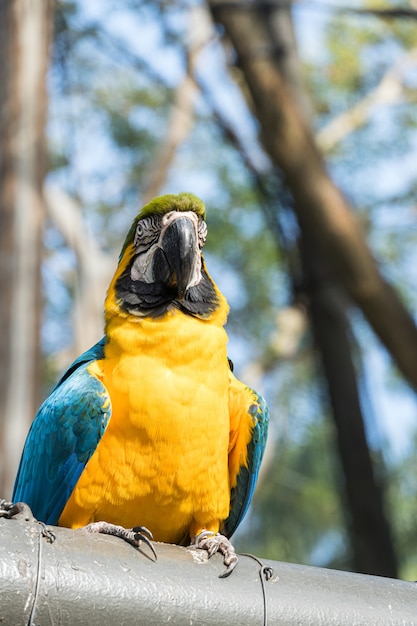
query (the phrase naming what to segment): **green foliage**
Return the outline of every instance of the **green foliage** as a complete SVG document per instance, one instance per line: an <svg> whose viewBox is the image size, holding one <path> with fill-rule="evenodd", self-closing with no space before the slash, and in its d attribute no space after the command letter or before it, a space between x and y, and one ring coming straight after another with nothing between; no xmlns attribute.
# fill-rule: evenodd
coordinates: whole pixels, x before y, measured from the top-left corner
<svg viewBox="0 0 417 626"><path fill-rule="evenodd" d="M322 383L311 350L312 339L291 361L277 362L270 345L277 309L293 301L294 277L288 275L288 249L280 249L266 212L283 217L276 193L263 194L207 102L200 96L190 134L177 152L162 193L192 191L206 203L209 232L206 253L209 269L232 305L228 327L231 356L241 372L249 362L269 363L262 381L272 413L271 448L248 521L239 536L239 547L270 558L348 568L351 560L345 527L345 515L340 498L340 470L335 451L333 429L320 394ZM50 141L50 176L80 202L87 225L104 248L117 256L130 223L142 204L142 194L168 128L168 118L177 85L184 74L187 7L178 1L111 0L101 3L102 19L86 18L83 3L66 0L57 4L52 68L50 76L51 108L48 129ZM416 140L415 79L409 78L403 100L392 107L385 105L374 108L362 127L347 135L327 159L335 179L350 195L366 228L375 254L413 309L417 308L415 293L415 165L412 157ZM306 68L317 114L314 126L321 127L362 100L401 57L416 44L416 23L335 14L327 23L323 35L324 63L320 66L306 58ZM55 257L57 269L45 289L46 308L45 343L48 354L68 345L69 328L60 321L71 316L71 284L66 280L69 254L55 234L48 245L49 257ZM413 504L417 490L412 455L394 466L390 494L399 552L406 575L415 570ZM217 78L221 57L216 48L211 57L206 50L207 75ZM133 17L125 37L112 26L112 18L123 14ZM233 109L236 95L224 80L219 90L219 99ZM248 120L240 119L237 125L243 136L254 132ZM358 329L364 354L369 344L368 332ZM48 358L48 380L55 378ZM383 6L380 0L363 6ZM146 45L133 41L146 36Z"/></svg>

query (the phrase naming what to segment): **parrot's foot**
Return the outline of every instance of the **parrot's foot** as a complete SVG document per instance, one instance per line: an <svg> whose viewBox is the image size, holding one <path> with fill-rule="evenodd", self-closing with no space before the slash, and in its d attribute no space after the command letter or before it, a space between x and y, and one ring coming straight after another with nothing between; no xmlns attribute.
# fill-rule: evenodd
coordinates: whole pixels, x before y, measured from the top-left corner
<svg viewBox="0 0 417 626"><path fill-rule="evenodd" d="M101 521L97 522L93 522L81 528L86 531L88 532L106 534L118 537L136 547L140 547L142 541L150 548L156 561L157 559L157 555L153 545L152 544L153 536L150 530L142 526L137 526L128 530L122 526L117 525L105 522L106 521Z"/></svg>
<svg viewBox="0 0 417 626"><path fill-rule="evenodd" d="M20 519L29 522L36 522L41 528L41 534L51 543L55 542L56 537L55 533L44 522L40 521L35 518L29 505L23 502L12 503L0 498L0 518L13 519Z"/></svg>
<svg viewBox="0 0 417 626"><path fill-rule="evenodd" d="M193 538L191 545L201 549L207 550L209 558L219 551L223 556L223 560L226 570L218 577L224 578L230 575L235 568L238 562L238 557L232 544L225 536L219 533L216 534L210 531L203 530L200 534Z"/></svg>
<svg viewBox="0 0 417 626"><path fill-rule="evenodd" d="M2 499L0 501L0 517L13 518L18 517L27 521L36 521L34 516L30 508L26 503L22 502L13 503Z"/></svg>

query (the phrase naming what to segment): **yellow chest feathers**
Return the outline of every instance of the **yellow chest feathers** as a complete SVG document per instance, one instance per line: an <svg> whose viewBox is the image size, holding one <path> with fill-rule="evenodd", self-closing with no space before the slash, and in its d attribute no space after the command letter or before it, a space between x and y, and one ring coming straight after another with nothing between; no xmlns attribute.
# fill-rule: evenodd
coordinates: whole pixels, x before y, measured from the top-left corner
<svg viewBox="0 0 417 626"><path fill-rule="evenodd" d="M105 359L97 364L97 373L110 394L114 417L126 428L140 428L148 431L152 439L161 437L168 433L171 441L173 436L172 429L176 427L181 429L183 435L200 425L208 424L210 419L217 420L219 405L226 408L228 389L228 369L226 349L227 335L222 327L212 325L174 311L160 320L145 320L138 323L122 324L110 330L110 340L105 352Z"/></svg>
<svg viewBox="0 0 417 626"><path fill-rule="evenodd" d="M156 538L168 541L179 541L193 519L221 520L227 516L229 505L228 453L230 424L228 403L229 377L226 349L227 336L223 328L189 317L177 312L159 320L147 320L134 323L115 325L110 331L104 359L91 365L88 371L103 382L111 399L112 413L108 427L81 478L71 500L79 508L77 521L60 520L69 525L79 525L95 519L104 519L129 526L140 524L149 525ZM164 514L169 510L170 521Z"/></svg>

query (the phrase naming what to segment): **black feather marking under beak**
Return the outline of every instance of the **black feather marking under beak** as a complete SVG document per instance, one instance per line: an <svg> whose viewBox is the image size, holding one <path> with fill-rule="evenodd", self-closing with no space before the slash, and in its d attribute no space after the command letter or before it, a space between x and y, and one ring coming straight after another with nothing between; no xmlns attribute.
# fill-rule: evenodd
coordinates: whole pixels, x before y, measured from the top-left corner
<svg viewBox="0 0 417 626"><path fill-rule="evenodd" d="M186 291L191 285L196 275L200 253L194 224L188 217L182 216L177 218L168 225L162 239L161 246L170 271L170 285L177 288L178 299L183 299ZM159 261L155 257L154 273L160 273L158 266L161 259Z"/></svg>

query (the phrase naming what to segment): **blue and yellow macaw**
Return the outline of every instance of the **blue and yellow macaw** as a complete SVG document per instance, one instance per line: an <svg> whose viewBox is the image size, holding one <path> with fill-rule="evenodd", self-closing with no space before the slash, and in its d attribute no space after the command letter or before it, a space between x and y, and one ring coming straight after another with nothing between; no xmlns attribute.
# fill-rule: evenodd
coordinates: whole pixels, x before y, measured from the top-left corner
<svg viewBox="0 0 417 626"><path fill-rule="evenodd" d="M123 246L116 272L110 284L105 302L105 337L71 365L39 410L28 434L15 483L13 501L27 502L36 518L48 524L118 534L117 528L137 546L150 530L157 541L182 544L189 542L212 553L220 551L227 567L225 575L232 571L238 559L229 539L246 513L253 494L265 446L268 426L268 410L262 397L236 379L232 372L226 351L227 337L224 327L228 312L228 304L207 272L202 253L207 231L204 204L191 193L157 197L143 208L134 221Z"/></svg>

